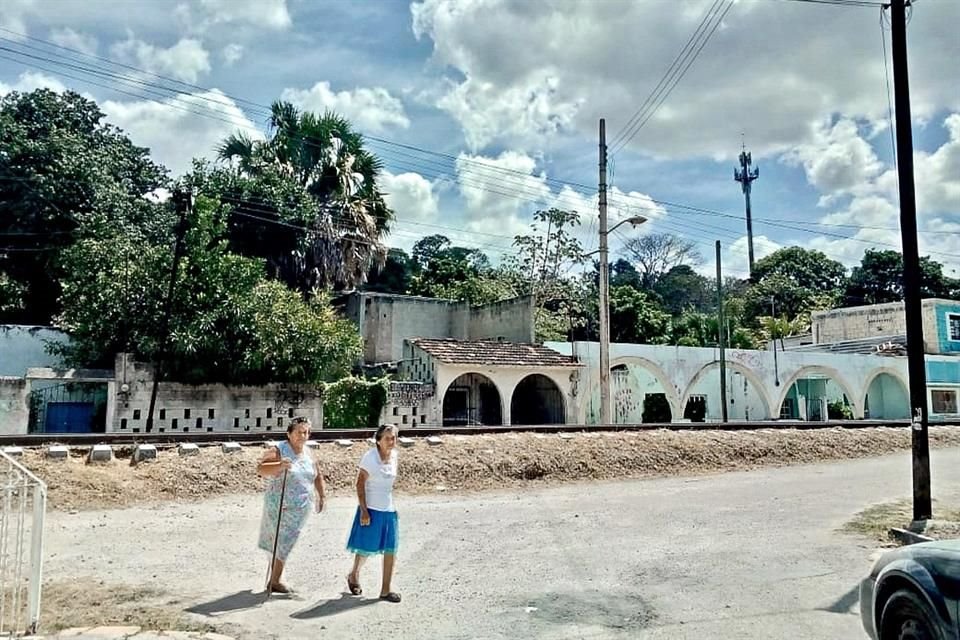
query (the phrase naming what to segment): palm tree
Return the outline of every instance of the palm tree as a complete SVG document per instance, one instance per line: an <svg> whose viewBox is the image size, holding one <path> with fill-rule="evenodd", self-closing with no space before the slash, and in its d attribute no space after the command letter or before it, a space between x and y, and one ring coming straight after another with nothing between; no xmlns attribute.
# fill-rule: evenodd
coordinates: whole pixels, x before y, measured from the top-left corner
<svg viewBox="0 0 960 640"><path fill-rule="evenodd" d="M290 243L280 238L264 248L261 235L246 238L248 245L257 249L277 277L303 292L326 286L351 288L363 283L372 266L383 266L388 251L383 242L393 216L376 183L383 163L365 148L362 135L355 131L348 120L330 111L321 116L298 110L293 104L277 101L271 107L270 137L262 142L239 133L227 137L218 149L220 159L232 163L238 178L268 185L282 183L299 191L309 203L308 209L289 207L289 198L270 196L279 192L275 189L257 189L267 194L262 201L254 202L252 208L257 215L274 214L270 217L288 225L280 235L292 236ZM241 213L252 207L248 198L240 198L233 202ZM249 231L250 224L241 227Z"/></svg>

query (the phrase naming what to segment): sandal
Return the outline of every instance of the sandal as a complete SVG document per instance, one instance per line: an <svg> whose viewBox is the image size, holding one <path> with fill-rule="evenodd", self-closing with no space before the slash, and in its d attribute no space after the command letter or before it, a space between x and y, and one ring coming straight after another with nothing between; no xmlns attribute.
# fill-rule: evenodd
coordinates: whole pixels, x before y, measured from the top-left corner
<svg viewBox="0 0 960 640"><path fill-rule="evenodd" d="M379 599L387 601L393 603L401 603L401 598L400 594L393 592L389 592L386 594L381 595Z"/></svg>
<svg viewBox="0 0 960 640"><path fill-rule="evenodd" d="M291 589L282 583L270 584L267 589L268 593L288 594L293 593Z"/></svg>
<svg viewBox="0 0 960 640"><path fill-rule="evenodd" d="M349 576L347 576L347 580L348 588L351 594L355 596L362 595L363 591L359 583L354 583L351 581Z"/></svg>

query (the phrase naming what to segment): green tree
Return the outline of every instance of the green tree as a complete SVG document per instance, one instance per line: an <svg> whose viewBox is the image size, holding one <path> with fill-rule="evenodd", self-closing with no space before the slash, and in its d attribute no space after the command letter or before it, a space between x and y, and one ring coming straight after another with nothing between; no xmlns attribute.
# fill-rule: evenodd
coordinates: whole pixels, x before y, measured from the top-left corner
<svg viewBox="0 0 960 640"><path fill-rule="evenodd" d="M845 290L844 301L847 306L887 303L903 300L903 262L901 253L893 250L867 249L862 257L861 264L853 268ZM943 265L926 256L920 258L921 276L921 296L925 298L949 297L956 286L956 282L943 274Z"/></svg>
<svg viewBox="0 0 960 640"><path fill-rule="evenodd" d="M832 308L837 305L846 285L846 269L842 264L829 258L823 252L796 247L787 247L776 251L755 263L754 281L743 296L746 320L755 328L760 318L771 313L771 305L775 306L777 313L793 318L815 310Z"/></svg>
<svg viewBox="0 0 960 640"><path fill-rule="evenodd" d="M57 93L43 89L27 93L12 93L0 98L0 249L0 271L8 277L7 291L16 291L19 304L7 304L0 311L0 322L47 324L59 309L57 301L64 272L60 253L77 241L82 227L97 224L110 226L151 225L154 208L144 197L167 184L166 170L149 160L147 149L134 146L120 130L103 122L104 115L95 103L73 92Z"/></svg>
<svg viewBox="0 0 960 640"><path fill-rule="evenodd" d="M514 296L511 286L491 266L488 258L482 251L453 245L447 237L442 235L431 235L420 240L413 246L413 275L409 291L417 295L466 301L472 304L485 304Z"/></svg>
<svg viewBox="0 0 960 640"><path fill-rule="evenodd" d="M650 344L661 344L669 341L670 316L665 312L643 292L628 286L611 287L610 304L610 334L612 342Z"/></svg>
<svg viewBox="0 0 960 640"><path fill-rule="evenodd" d="M382 267L374 266L368 276L363 289L367 291L395 294L408 294L412 286L414 263L405 251L392 247L388 252L387 257Z"/></svg>
<svg viewBox="0 0 960 640"><path fill-rule="evenodd" d="M383 264L388 251L383 242L393 214L386 204L377 182L382 168L382 162L364 147L363 138L346 119L330 111L320 115L300 111L289 102L274 102L271 111L271 137L264 141L254 140L242 134L231 135L220 147L220 157L233 164L232 181L206 180L221 201L232 204L246 220L232 229L232 245L245 255L264 258L275 276L303 293L317 287L340 286L349 288L362 284L373 266ZM276 227L271 232L280 242L263 243L262 229L265 224Z"/></svg>
<svg viewBox="0 0 960 640"><path fill-rule="evenodd" d="M625 245L624 250L636 265L644 288L651 289L655 286L660 278L674 268L683 265L700 265L703 261L703 257L696 248L696 244L677 235L666 233L652 233L630 239Z"/></svg>
<svg viewBox="0 0 960 640"><path fill-rule="evenodd" d="M657 282L654 289L662 301L664 309L673 316L688 310L693 310L705 312L716 308L716 290L711 284L710 280L698 273L689 265L679 265L674 267L660 277Z"/></svg>
<svg viewBox="0 0 960 640"><path fill-rule="evenodd" d="M170 342L167 377L186 382L217 382L239 384L261 384L271 382L312 383L334 379L350 371L360 353L361 341L351 324L335 315L324 295L314 294L307 300L278 282L267 280L262 261L230 253L227 229L228 210L209 199L199 198L190 217L174 298L168 306L166 296L171 267L171 228L156 238L136 229L101 228L90 232L64 255L67 269L62 298L63 312L56 318L56 325L72 335L72 343L56 349L69 365L102 366L111 364L115 353L127 350L140 360L155 360L162 340L162 318L169 313ZM170 224L172 213L165 207L159 213Z"/></svg>

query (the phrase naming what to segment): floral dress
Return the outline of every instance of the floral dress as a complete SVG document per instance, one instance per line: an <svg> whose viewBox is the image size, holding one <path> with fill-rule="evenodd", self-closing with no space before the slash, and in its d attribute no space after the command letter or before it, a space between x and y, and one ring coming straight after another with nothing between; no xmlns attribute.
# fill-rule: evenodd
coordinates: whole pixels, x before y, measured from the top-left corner
<svg viewBox="0 0 960 640"><path fill-rule="evenodd" d="M298 456L286 441L277 445L281 458L291 460L291 468L287 471L280 522L276 558L284 562L295 544L314 505L314 483L316 476L316 469L313 459L305 450ZM258 547L270 553L273 551L281 500L281 490L284 474L267 478L262 519Z"/></svg>

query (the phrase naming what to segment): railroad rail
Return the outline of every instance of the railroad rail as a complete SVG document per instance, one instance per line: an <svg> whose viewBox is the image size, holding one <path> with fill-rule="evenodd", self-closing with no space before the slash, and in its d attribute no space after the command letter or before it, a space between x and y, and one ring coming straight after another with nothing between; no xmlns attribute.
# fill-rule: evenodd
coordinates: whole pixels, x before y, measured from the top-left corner
<svg viewBox="0 0 960 640"><path fill-rule="evenodd" d="M613 431L645 431L666 430L679 431L702 430L749 431L768 429L785 429L812 430L838 428L859 429L881 427L909 429L911 423L907 420L836 420L820 422L777 420L773 421L749 421L718 423L691 422L600 425L577 424L446 427L437 426L401 428L402 435L415 438L434 436L521 433L567 433ZM152 444L157 445L183 443L212 444L231 442L254 444L277 440L285 436L285 429L257 431L162 432L52 433L9 434L0 435L0 446L38 447L53 444L75 446ZM341 439L365 439L374 436L373 429L319 429L311 433L311 438L318 441L331 441ZM933 422L931 426L960 426L960 421Z"/></svg>

